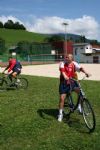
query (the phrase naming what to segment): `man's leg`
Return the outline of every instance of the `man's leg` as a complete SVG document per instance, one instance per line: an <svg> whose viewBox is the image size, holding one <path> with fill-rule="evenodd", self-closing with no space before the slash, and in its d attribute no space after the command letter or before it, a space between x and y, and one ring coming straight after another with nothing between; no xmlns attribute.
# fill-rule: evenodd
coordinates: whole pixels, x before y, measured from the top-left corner
<svg viewBox="0 0 100 150"><path fill-rule="evenodd" d="M17 73L15 72L13 72L10 76L9 78L12 78L10 79L11 81L10 86L12 87L14 84L14 80L16 79Z"/></svg>
<svg viewBox="0 0 100 150"><path fill-rule="evenodd" d="M12 75L13 78L16 78L17 74L17 72L13 72Z"/></svg>
<svg viewBox="0 0 100 150"><path fill-rule="evenodd" d="M66 94L62 94L60 95L59 106L59 110L58 121L61 122L63 118L63 111L64 105L64 101L66 97Z"/></svg>
<svg viewBox="0 0 100 150"><path fill-rule="evenodd" d="M12 84L12 73L8 75L10 81Z"/></svg>

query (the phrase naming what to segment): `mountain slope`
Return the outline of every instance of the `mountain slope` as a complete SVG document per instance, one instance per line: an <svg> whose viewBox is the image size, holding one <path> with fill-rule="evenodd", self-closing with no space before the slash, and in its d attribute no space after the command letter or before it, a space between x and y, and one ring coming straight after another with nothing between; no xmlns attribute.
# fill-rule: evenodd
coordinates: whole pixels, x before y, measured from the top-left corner
<svg viewBox="0 0 100 150"><path fill-rule="evenodd" d="M34 33L22 30L18 30L8 29L0 29L0 38L3 38L5 41L7 46L8 45L15 44L20 41L24 41L35 42L43 42L44 40L47 36L42 34Z"/></svg>

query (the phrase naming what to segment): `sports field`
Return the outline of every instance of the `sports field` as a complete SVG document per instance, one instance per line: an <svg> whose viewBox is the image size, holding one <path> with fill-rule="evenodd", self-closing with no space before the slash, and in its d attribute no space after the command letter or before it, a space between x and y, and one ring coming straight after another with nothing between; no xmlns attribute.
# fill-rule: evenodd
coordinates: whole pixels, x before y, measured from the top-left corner
<svg viewBox="0 0 100 150"><path fill-rule="evenodd" d="M57 122L58 104L59 99L58 88L59 82L58 78L45 77L31 76L25 76L29 82L29 88L26 90L14 90L4 91L0 92L0 150L100 150L100 116L100 81L86 81L82 82L84 88L85 88L87 96L90 100L95 112L96 116L96 121L97 123L95 132L91 134L88 134L87 129L84 124L82 116L77 113L72 114L70 122L65 121L61 123Z"/></svg>

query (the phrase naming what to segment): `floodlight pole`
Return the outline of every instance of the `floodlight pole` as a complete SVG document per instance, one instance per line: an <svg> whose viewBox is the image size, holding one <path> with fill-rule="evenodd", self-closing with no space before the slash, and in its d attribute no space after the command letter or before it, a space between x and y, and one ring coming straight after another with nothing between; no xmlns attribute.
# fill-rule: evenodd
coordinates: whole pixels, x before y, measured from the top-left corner
<svg viewBox="0 0 100 150"><path fill-rule="evenodd" d="M61 24L64 26L65 26L65 41L67 41L67 35L66 28L68 24L69 23L65 23L65 22Z"/></svg>
<svg viewBox="0 0 100 150"><path fill-rule="evenodd" d="M67 50L67 31L66 30L68 23L65 22L61 24L65 27L65 33L64 46L64 58L66 56ZM65 47L66 47L66 48L65 49Z"/></svg>

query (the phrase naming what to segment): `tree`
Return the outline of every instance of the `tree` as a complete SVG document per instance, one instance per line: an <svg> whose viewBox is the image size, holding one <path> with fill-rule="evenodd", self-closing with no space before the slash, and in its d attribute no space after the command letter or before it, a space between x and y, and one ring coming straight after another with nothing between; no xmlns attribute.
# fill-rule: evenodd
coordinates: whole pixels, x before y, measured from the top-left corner
<svg viewBox="0 0 100 150"><path fill-rule="evenodd" d="M29 42L27 41L20 41L22 42L18 42L17 46L19 47L18 52L20 54L23 56L25 56L29 54L30 52L30 47L31 47Z"/></svg>
<svg viewBox="0 0 100 150"><path fill-rule="evenodd" d="M4 25L4 28L11 29L16 29L17 30L21 29L22 30L26 30L26 29L23 24L18 23L20 22L15 22L15 24L12 20L8 20Z"/></svg>
<svg viewBox="0 0 100 150"><path fill-rule="evenodd" d="M0 28L3 28L3 24L0 20Z"/></svg>
<svg viewBox="0 0 100 150"><path fill-rule="evenodd" d="M58 35L53 35L51 36L46 38L45 41L51 43L55 42L62 41L64 40L62 36Z"/></svg>
<svg viewBox="0 0 100 150"><path fill-rule="evenodd" d="M99 44L97 40L92 40L91 39L90 44L97 45Z"/></svg>
<svg viewBox="0 0 100 150"><path fill-rule="evenodd" d="M86 40L85 36L83 36L81 35L79 40L80 40L81 43L85 43L86 41Z"/></svg>
<svg viewBox="0 0 100 150"><path fill-rule="evenodd" d="M19 29L19 24L20 26L19 22L15 22L13 26L13 29Z"/></svg>
<svg viewBox="0 0 100 150"><path fill-rule="evenodd" d="M0 39L0 55L2 55L5 51L5 40L1 38Z"/></svg>
<svg viewBox="0 0 100 150"><path fill-rule="evenodd" d="M18 23L20 22L15 22L13 26L13 28L19 30L19 29L23 30L27 30L26 29L23 24Z"/></svg>
<svg viewBox="0 0 100 150"><path fill-rule="evenodd" d="M13 29L13 26L14 24L12 20L9 20L4 24L4 28L11 29Z"/></svg>
<svg viewBox="0 0 100 150"><path fill-rule="evenodd" d="M19 29L23 30L27 30L26 29L23 24L20 24L19 27Z"/></svg>

